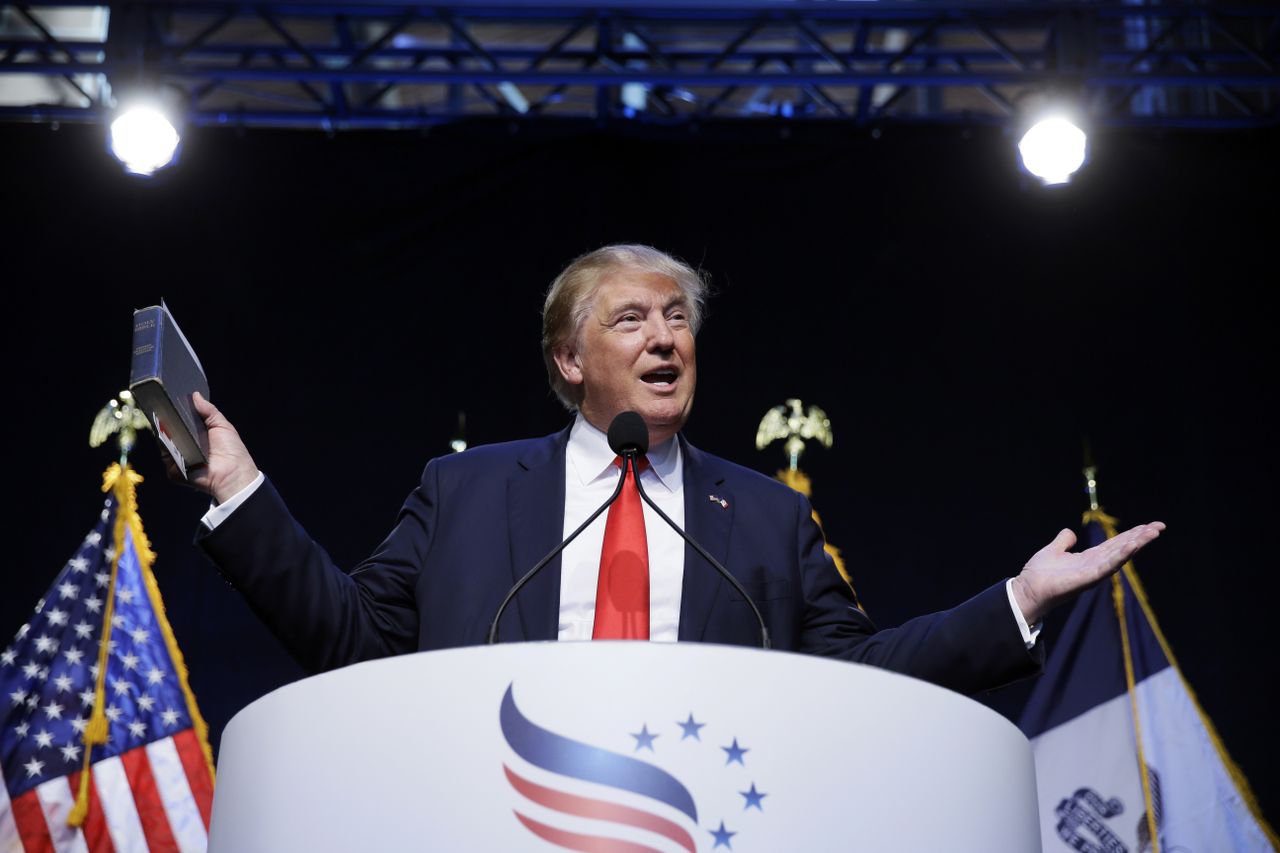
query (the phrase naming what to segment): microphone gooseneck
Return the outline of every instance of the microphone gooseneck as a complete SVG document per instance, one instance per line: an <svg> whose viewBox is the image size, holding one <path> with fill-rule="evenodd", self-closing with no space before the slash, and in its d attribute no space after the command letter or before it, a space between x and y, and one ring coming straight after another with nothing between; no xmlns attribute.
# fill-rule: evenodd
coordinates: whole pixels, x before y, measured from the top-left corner
<svg viewBox="0 0 1280 853"><path fill-rule="evenodd" d="M759 624L761 635L761 648L771 650L771 642L765 621L757 605L735 577L717 560L658 507L654 501L648 496L640 482L637 470L635 479L640 496L652 508L656 514L674 530L701 556L725 578L750 606Z"/></svg>

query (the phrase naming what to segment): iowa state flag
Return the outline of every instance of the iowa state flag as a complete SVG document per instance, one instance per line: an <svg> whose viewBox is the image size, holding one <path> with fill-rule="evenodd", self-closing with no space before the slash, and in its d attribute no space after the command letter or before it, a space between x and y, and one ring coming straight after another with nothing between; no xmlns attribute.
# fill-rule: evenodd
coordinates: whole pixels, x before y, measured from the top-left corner
<svg viewBox="0 0 1280 853"><path fill-rule="evenodd" d="M153 559L137 513L134 484L142 479L129 468L113 465L104 476L104 491L110 492L99 518L11 642L0 651L0 853L15 851L205 851L212 796L213 772L206 727L189 688L185 666L168 621L150 565Z"/></svg>
<svg viewBox="0 0 1280 853"><path fill-rule="evenodd" d="M1136 853L1143 850L1176 853L1217 853L1276 850L1276 836L1260 815L1246 783L1187 685L1157 624L1132 564L1127 564L1113 578L1084 593L1073 607L1060 638L1049 651L1046 671L1029 700L1019 724L1032 743L1035 757L1044 853ZM1098 510L1084 515L1090 546L1115 535L1115 521Z"/></svg>

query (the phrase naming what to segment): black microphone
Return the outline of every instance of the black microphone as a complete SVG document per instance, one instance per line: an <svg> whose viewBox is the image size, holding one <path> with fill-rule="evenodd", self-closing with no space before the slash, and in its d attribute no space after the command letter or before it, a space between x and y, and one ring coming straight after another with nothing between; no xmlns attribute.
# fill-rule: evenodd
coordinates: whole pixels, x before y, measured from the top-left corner
<svg viewBox="0 0 1280 853"><path fill-rule="evenodd" d="M618 455L625 458L628 454L632 456L641 456L647 453L649 442L648 428L641 416L633 411L624 411L616 416L610 425L607 435L609 446Z"/></svg>
<svg viewBox="0 0 1280 853"><path fill-rule="evenodd" d="M628 411L618 414L611 423L607 434L611 449L623 458L619 479L612 495L575 530L515 583L500 605L490 625L486 644L496 644L500 620L509 604L523 587L618 498L624 485L629 458L634 469L636 454L642 455L648 450L648 430L643 420L637 413Z"/></svg>

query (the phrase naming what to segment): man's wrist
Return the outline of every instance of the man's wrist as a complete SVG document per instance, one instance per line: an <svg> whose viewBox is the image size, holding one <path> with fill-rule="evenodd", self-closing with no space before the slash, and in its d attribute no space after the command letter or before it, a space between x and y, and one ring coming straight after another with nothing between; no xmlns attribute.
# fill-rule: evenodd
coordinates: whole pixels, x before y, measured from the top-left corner
<svg viewBox="0 0 1280 853"><path fill-rule="evenodd" d="M211 490L210 494L216 504L220 505L230 500L256 482L262 474L256 466L252 465L246 470L238 470L233 477L224 482L219 483L216 487Z"/></svg>
<svg viewBox="0 0 1280 853"><path fill-rule="evenodd" d="M253 480L247 485L229 497L226 501L213 504L202 518L202 522L208 530L213 530L228 517L251 495L265 482L265 475L259 471Z"/></svg>
<svg viewBox="0 0 1280 853"><path fill-rule="evenodd" d="M1028 625L1033 625L1041 621L1044 615L1044 608L1042 603L1032 591L1030 586L1022 576L1019 575L1011 579L1010 589L1021 615Z"/></svg>

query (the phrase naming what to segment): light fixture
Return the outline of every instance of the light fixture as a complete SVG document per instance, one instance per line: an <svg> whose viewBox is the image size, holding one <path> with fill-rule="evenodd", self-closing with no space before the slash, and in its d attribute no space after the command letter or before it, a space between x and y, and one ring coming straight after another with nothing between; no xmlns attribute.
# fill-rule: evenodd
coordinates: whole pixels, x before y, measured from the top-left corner
<svg viewBox="0 0 1280 853"><path fill-rule="evenodd" d="M1017 144L1023 168L1047 185L1058 185L1067 183L1086 161L1088 152L1087 136L1084 131L1064 114L1052 114L1039 119L1025 133Z"/></svg>
<svg viewBox="0 0 1280 853"><path fill-rule="evenodd" d="M148 176L174 162L178 154L181 138L174 121L166 111L153 102L137 101L129 104L122 104L110 126L109 143L111 152L131 174Z"/></svg>

